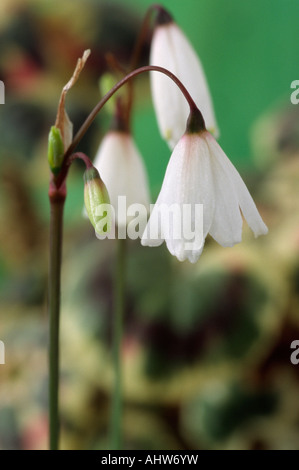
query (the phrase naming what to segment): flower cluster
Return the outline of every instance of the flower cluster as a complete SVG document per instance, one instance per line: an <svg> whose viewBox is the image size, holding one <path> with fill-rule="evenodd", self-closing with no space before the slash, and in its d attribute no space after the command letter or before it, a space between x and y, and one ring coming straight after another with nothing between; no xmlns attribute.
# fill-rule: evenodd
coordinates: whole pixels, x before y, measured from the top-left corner
<svg viewBox="0 0 299 470"><path fill-rule="evenodd" d="M138 52L142 38L147 37L148 30L142 30L130 63L131 71L107 91L73 137L73 127L65 108L66 95L76 82L90 53L86 51L78 61L72 77L63 88L60 98L55 125L51 127L48 142L48 161L51 171L49 195L51 209L50 218L49 307L49 432L51 449L58 450L59 423L58 414L59 356L58 352L60 297L60 279L63 209L66 193L66 181L69 168L75 159L81 159L85 163L84 182L85 212L93 226L98 239L115 238L115 223L118 230L117 238L140 238L142 245L153 247L161 245L164 241L170 253L180 261L188 260L194 264L201 255L208 233L223 247L232 246L242 240L243 216L256 237L268 231L241 177L216 140L219 135L210 93L201 63L189 41L166 10L158 5L153 5L151 12L155 11L156 19L152 33L150 64L136 69ZM155 204L150 206L150 193L145 166L130 131L130 120L133 102L132 79L143 72L150 72L152 98L161 135L172 151L159 195ZM121 383L121 335L124 310L124 246L121 241L118 246L115 304L113 357L115 376L115 393L112 401L113 449L120 449ZM74 150L103 105L126 83L125 92L112 101L114 116L112 126L104 137L93 163L84 153ZM124 69L112 57L110 66L118 73ZM143 27L151 25L145 20Z"/></svg>
<svg viewBox="0 0 299 470"><path fill-rule="evenodd" d="M198 260L202 252L206 236L210 234L220 245L227 247L240 242L242 238L242 229L243 215L256 237L268 231L241 177L216 140L219 132L207 83L201 63L188 39L165 10L160 7L152 38L150 56L150 65L154 67L163 67L177 77L192 98L190 105L181 89L166 76L154 70L150 72L152 97L161 135L167 142L172 152L161 189L148 221L144 223L141 240L142 244L148 246L158 246L165 241L169 252L181 261L188 259L192 264ZM126 196L128 205L137 203L149 208L149 190L145 168L140 154L128 129L120 127L109 131L102 141L94 162L107 188L111 203L117 213L119 196ZM165 215L165 208L189 209L189 220L193 240L185 231L186 220L181 217L173 217L171 221ZM126 216L115 220L119 225L128 223Z"/></svg>

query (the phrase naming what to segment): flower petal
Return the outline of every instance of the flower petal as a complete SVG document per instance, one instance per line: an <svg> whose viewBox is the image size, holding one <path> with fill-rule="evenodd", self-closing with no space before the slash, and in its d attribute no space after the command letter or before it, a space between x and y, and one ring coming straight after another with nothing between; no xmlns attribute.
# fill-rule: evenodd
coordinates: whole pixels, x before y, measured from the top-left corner
<svg viewBox="0 0 299 470"><path fill-rule="evenodd" d="M186 244L183 240L179 241L174 245L174 244L169 243L169 240L166 240L166 244L169 251L172 255L176 257L179 261L183 261L188 260L192 263L193 263L197 262L202 253L204 245L204 241L201 246L194 247L191 249L186 249Z"/></svg>
<svg viewBox="0 0 299 470"><path fill-rule="evenodd" d="M211 152L210 155L213 174L215 194L215 209L213 221L209 233L218 243L225 247L230 247L237 243L241 242L242 238L242 218L236 193L233 185L217 159Z"/></svg>
<svg viewBox="0 0 299 470"><path fill-rule="evenodd" d="M196 134L191 135L184 135L175 148L169 162L160 193L142 239L142 244L154 245L152 234L156 230L160 241L164 239L171 254L175 255L180 260L188 259L194 263L199 257L202 251L205 238L211 226L214 212L214 200L212 175L208 147L204 139ZM203 205L203 212L196 211L196 207ZM184 206L190 209L187 218ZM160 213L160 225L156 224Z"/></svg>
<svg viewBox="0 0 299 470"><path fill-rule="evenodd" d="M215 116L210 92L203 68L200 60L192 45L179 27L175 24L173 24L172 31L172 37L173 47L176 51L178 67L178 76L189 91L195 102L202 113L206 124L207 129L211 131L217 139L219 136L219 131ZM183 53L179 55L180 49Z"/></svg>
<svg viewBox="0 0 299 470"><path fill-rule="evenodd" d="M195 51L190 43L178 26L174 23L169 23L157 27L154 32L151 49L150 60L150 64L165 67L176 75L183 83L195 101L202 113L206 123L207 128L212 131L217 138L219 134L218 128L215 117L211 98L207 83L201 63ZM171 148L173 148L185 131L189 112L189 107L182 93L177 86L168 78L157 72L151 72L151 85L154 105L161 134L168 142Z"/></svg>
<svg viewBox="0 0 299 470"><path fill-rule="evenodd" d="M245 219L256 237L267 233L268 229L264 223L248 190L240 175L236 169L212 135L207 132L205 134L211 154L222 168L233 185L238 199L239 204Z"/></svg>
<svg viewBox="0 0 299 470"><path fill-rule="evenodd" d="M161 229L161 219L158 205L155 205L148 221L141 239L141 243L143 246L156 247L162 244L164 240L162 236Z"/></svg>
<svg viewBox="0 0 299 470"><path fill-rule="evenodd" d="M188 114L188 105L182 93L169 77L167 77L158 72L151 72L150 76L152 95L160 132L163 138L167 140L171 148L173 148L185 131ZM165 67L176 75L178 74L175 51L173 47L171 29L164 25L156 28L151 45L150 64Z"/></svg>
<svg viewBox="0 0 299 470"><path fill-rule="evenodd" d="M118 215L119 200L119 196L126 196L126 208L135 203L143 204L148 210L150 202L148 181L144 164L141 156L130 134L112 131L108 133L103 140L94 161L94 165L98 170L109 192L111 203L115 210L116 216ZM127 220L124 214L123 220Z"/></svg>

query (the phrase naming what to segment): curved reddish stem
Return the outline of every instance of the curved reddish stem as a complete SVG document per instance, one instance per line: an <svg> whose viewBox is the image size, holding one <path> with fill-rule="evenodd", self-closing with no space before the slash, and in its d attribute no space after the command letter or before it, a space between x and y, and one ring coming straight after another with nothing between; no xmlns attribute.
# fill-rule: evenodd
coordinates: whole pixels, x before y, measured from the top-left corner
<svg viewBox="0 0 299 470"><path fill-rule="evenodd" d="M59 173L52 182L52 186L54 184L57 191L59 192L61 188L63 188L70 167L74 160L79 159L80 159L85 163L86 169L93 167L93 165L91 161L87 156L87 155L82 152L78 152L71 154L68 158L64 158L64 160L61 169Z"/></svg>
<svg viewBox="0 0 299 470"><path fill-rule="evenodd" d="M108 100L125 84L130 80L143 73L153 71L157 72L162 73L170 78L179 88L188 102L191 112L199 111L193 99L188 91L181 81L170 71L160 66L149 65L147 66L141 67L131 72L118 82L112 88L98 103L91 112L75 136L71 144L67 150L65 154L64 160L68 160L70 156L88 129L92 123L99 112Z"/></svg>

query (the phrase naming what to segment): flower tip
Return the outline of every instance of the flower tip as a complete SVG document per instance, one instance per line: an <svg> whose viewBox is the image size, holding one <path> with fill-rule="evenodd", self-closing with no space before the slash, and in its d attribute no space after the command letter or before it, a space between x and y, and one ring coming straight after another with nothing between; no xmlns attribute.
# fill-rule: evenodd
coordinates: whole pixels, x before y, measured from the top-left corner
<svg viewBox="0 0 299 470"><path fill-rule="evenodd" d="M95 167L91 167L86 169L83 176L84 182L86 184L90 181L94 180L95 179L100 179L100 176L98 171Z"/></svg>
<svg viewBox="0 0 299 470"><path fill-rule="evenodd" d="M141 239L141 245L143 246L152 247L156 247L162 245L162 244L164 240L160 238L154 239L148 237L144 235L143 235Z"/></svg>
<svg viewBox="0 0 299 470"><path fill-rule="evenodd" d="M110 204L109 194L104 183L100 177L98 170L93 167L89 167L84 173L84 199L86 212L91 223L95 229L96 233L96 236L101 235L107 235L107 233L110 229L111 225L111 214L109 210Z"/></svg>
<svg viewBox="0 0 299 470"><path fill-rule="evenodd" d="M173 19L171 15L165 8L160 5L155 5L156 10L157 8L158 13L156 19L156 25L166 25L173 22Z"/></svg>
<svg viewBox="0 0 299 470"><path fill-rule="evenodd" d="M262 224L257 231L256 229L254 233L255 238L257 238L262 235L267 235L269 231L268 227L262 222Z"/></svg>
<svg viewBox="0 0 299 470"><path fill-rule="evenodd" d="M204 245L204 243L202 243L202 245L193 249L186 249L182 246L180 247L173 253L180 262L188 261L193 264L195 264L199 259L202 253Z"/></svg>

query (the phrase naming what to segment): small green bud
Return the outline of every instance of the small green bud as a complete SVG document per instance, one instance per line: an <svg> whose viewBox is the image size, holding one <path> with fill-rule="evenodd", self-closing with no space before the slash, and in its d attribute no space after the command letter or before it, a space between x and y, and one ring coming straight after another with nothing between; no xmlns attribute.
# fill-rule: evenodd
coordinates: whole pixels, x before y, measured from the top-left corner
<svg viewBox="0 0 299 470"><path fill-rule="evenodd" d="M90 167L84 173L84 199L86 211L91 223L95 229L96 234L99 238L109 234L112 224L112 217L110 201L107 189L101 178L96 168Z"/></svg>
<svg viewBox="0 0 299 470"><path fill-rule="evenodd" d="M48 161L52 172L55 174L59 173L63 161L64 151L64 146L60 130L56 126L52 126L49 133L48 142Z"/></svg>

